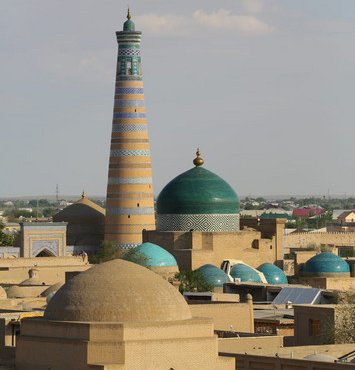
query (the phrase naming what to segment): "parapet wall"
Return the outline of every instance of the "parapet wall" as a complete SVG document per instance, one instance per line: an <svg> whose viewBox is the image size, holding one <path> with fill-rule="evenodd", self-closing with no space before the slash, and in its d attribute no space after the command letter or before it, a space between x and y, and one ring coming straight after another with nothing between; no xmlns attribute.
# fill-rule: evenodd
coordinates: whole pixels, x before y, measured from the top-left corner
<svg viewBox="0 0 355 370"><path fill-rule="evenodd" d="M75 256L71 257L48 257L26 258L16 258L0 259L0 280L2 284L18 284L28 278L28 271L34 267L39 271L39 279L49 286L58 282L65 283L65 273L71 271L84 271L90 267L87 258L79 256Z"/></svg>
<svg viewBox="0 0 355 370"><path fill-rule="evenodd" d="M283 237L283 244L284 250L293 247L305 247L311 244L323 245L344 246L355 246L355 233L349 232L319 232L315 233L296 233L285 235Z"/></svg>

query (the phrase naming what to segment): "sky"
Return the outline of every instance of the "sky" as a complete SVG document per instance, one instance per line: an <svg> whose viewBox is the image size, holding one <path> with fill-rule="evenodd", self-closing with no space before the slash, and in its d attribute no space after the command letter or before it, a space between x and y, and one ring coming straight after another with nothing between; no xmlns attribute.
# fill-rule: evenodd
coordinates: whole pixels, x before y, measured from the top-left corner
<svg viewBox="0 0 355 370"><path fill-rule="evenodd" d="M351 0L171 0L129 1L135 28L142 31L142 57L146 102L153 167L153 181L156 195L175 176L191 168L196 149L199 146L206 167L228 181L240 196L275 195L336 195L355 194L354 96L355 80L355 2ZM112 0L1 0L0 5L0 81L1 173L0 197L54 194L57 183L61 194L80 195L83 189L91 196L106 194L117 50L115 31L121 30L127 11L127 2Z"/></svg>

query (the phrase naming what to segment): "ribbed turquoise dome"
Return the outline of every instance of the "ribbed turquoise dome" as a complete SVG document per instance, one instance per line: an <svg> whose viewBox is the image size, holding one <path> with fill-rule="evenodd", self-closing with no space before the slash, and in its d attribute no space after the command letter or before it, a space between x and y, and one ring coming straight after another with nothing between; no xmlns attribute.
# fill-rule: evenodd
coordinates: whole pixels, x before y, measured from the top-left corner
<svg viewBox="0 0 355 370"><path fill-rule="evenodd" d="M322 275L331 274L350 274L350 267L343 259L332 253L327 252L323 252L313 257L306 262L303 267L303 273L308 275L313 274L317 275L318 274L324 274Z"/></svg>
<svg viewBox="0 0 355 370"><path fill-rule="evenodd" d="M158 245L148 242L146 242L141 244L135 248L133 253L129 255L126 259L132 262L136 262L137 256L142 256L147 259L142 258L141 265L154 267L158 267L177 266L177 262L174 256L163 248Z"/></svg>
<svg viewBox="0 0 355 370"><path fill-rule="evenodd" d="M157 201L157 214L239 214L239 199L236 193L230 185L217 175L202 167L195 167L181 174L168 183L159 194Z"/></svg>
<svg viewBox="0 0 355 370"><path fill-rule="evenodd" d="M258 274L258 273L248 266L239 263L239 264L234 265L231 269L230 274L233 278L238 278L243 282L249 282L247 281L254 282L263 282Z"/></svg>
<svg viewBox="0 0 355 370"><path fill-rule="evenodd" d="M273 264L269 263L264 263L257 268L259 271L263 273L266 279L269 284L288 284L288 281L286 276L283 270Z"/></svg>
<svg viewBox="0 0 355 370"><path fill-rule="evenodd" d="M207 283L213 286L214 287L222 287L224 283L228 282L230 281L226 273L222 270L214 265L210 264L205 264L197 269L203 276Z"/></svg>

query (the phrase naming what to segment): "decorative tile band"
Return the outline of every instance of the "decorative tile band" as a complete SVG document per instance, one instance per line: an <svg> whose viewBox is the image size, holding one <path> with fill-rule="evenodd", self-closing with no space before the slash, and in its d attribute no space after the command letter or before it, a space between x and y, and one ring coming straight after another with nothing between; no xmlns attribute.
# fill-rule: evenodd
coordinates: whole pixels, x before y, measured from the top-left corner
<svg viewBox="0 0 355 370"><path fill-rule="evenodd" d="M120 47L118 51L118 56L140 56L140 49L138 48L122 48Z"/></svg>
<svg viewBox="0 0 355 370"><path fill-rule="evenodd" d="M147 125L145 124L113 124L112 128L112 132L146 132L147 130Z"/></svg>
<svg viewBox="0 0 355 370"><path fill-rule="evenodd" d="M121 249L126 249L126 250L130 249L135 248L139 245L141 244L135 244L129 243L131 244L126 243L124 244L117 244L117 247Z"/></svg>
<svg viewBox="0 0 355 370"><path fill-rule="evenodd" d="M112 149L110 152L110 156L112 157L116 157L135 156L150 156L150 150L137 150L119 149Z"/></svg>
<svg viewBox="0 0 355 370"><path fill-rule="evenodd" d="M152 178L150 177L134 177L130 178L124 177L112 177L108 178L108 185L130 184L152 184Z"/></svg>
<svg viewBox="0 0 355 370"><path fill-rule="evenodd" d="M115 107L122 108L140 108L145 106L144 101L145 100L139 100L131 99L133 100L116 99L115 102Z"/></svg>
<svg viewBox="0 0 355 370"><path fill-rule="evenodd" d="M114 119L123 119L130 118L135 119L146 118L146 114L145 113L133 112L122 112L120 113L114 113L113 116Z"/></svg>
<svg viewBox="0 0 355 370"><path fill-rule="evenodd" d="M116 81L142 81L143 79L141 75L131 76L133 75L119 75L116 77Z"/></svg>
<svg viewBox="0 0 355 370"><path fill-rule="evenodd" d="M154 214L154 208L152 207L139 207L133 208L113 207L110 207L106 208L106 215L110 216L111 215L149 215Z"/></svg>
<svg viewBox="0 0 355 370"><path fill-rule="evenodd" d="M157 214L157 230L166 231L187 231L191 230L211 232L220 232L239 231L239 215L233 214Z"/></svg>
<svg viewBox="0 0 355 370"><path fill-rule="evenodd" d="M115 92L117 95L128 94L144 94L144 88L128 87L124 88L118 87L120 88L116 88Z"/></svg>

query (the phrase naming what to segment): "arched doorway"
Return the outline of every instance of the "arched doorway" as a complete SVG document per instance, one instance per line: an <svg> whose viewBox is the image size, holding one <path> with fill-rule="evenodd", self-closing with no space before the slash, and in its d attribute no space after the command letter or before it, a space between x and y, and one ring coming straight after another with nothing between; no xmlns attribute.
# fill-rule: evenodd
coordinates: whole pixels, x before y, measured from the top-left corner
<svg viewBox="0 0 355 370"><path fill-rule="evenodd" d="M55 257L55 256L52 252L47 249L44 249L40 251L36 256L37 257Z"/></svg>

